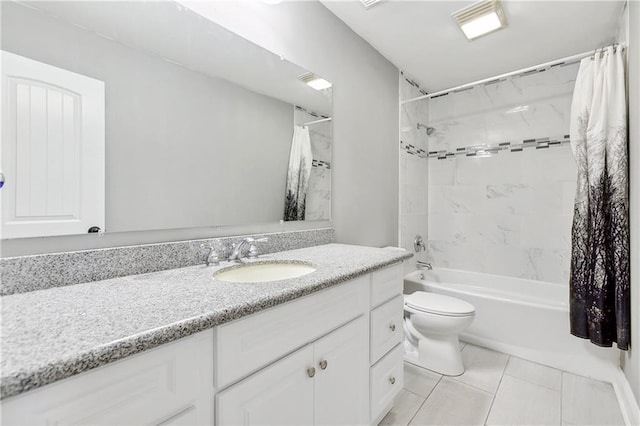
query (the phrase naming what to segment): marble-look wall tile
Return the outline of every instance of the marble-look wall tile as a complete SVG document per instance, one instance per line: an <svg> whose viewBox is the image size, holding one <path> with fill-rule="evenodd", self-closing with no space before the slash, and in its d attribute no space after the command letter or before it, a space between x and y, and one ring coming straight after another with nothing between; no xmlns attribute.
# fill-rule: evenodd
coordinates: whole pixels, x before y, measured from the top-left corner
<svg viewBox="0 0 640 426"><path fill-rule="evenodd" d="M571 247L571 228L572 216L526 215L521 217L521 245L524 247L533 247L549 249L557 249L565 252L569 252Z"/></svg>
<svg viewBox="0 0 640 426"><path fill-rule="evenodd" d="M311 173L309 181L308 192L305 209L305 220L309 221L320 220L329 220L331 209L331 177L329 169L317 167L313 167Z"/></svg>
<svg viewBox="0 0 640 426"><path fill-rule="evenodd" d="M453 185L454 183L456 169L455 165L455 161L446 160L444 161L429 161L429 185Z"/></svg>
<svg viewBox="0 0 640 426"><path fill-rule="evenodd" d="M441 160L440 163L445 162L450 162L454 163L455 169L455 183L462 185L477 184L518 183L522 181L522 173L521 156L517 154L513 155L506 153L501 153L488 157L458 157L452 160Z"/></svg>
<svg viewBox="0 0 640 426"><path fill-rule="evenodd" d="M576 167L570 145L557 143L551 146L529 147L519 151L503 150L488 156L473 156L457 155L439 159L434 156L429 159L428 215L429 219L429 256L438 266L561 283L568 283L570 256L571 225L576 184ZM540 138L564 141L569 129L570 105L578 64L573 64L509 79L432 99L426 109L429 115L428 125L436 129L428 139L428 151L460 152L461 148L476 145L520 144L525 140Z"/></svg>
<svg viewBox="0 0 640 426"><path fill-rule="evenodd" d="M480 247L472 245L462 244L456 242L436 240L429 240L428 245L428 257L437 267L441 267L454 269L467 270L479 272L487 272L486 260L484 254L484 249Z"/></svg>
<svg viewBox="0 0 640 426"><path fill-rule="evenodd" d="M427 261L426 250L416 254L414 248L414 240L417 234L423 237L425 244L428 239L428 215L429 167L430 163L426 157L428 140L425 129L416 127L418 122L428 125L428 100L413 102L401 105L400 140L401 144L400 161L400 246L415 254L415 258L405 264L407 271L415 270L415 260ZM401 99L413 98L422 94L417 87L410 85L402 76L401 83Z"/></svg>
<svg viewBox="0 0 640 426"><path fill-rule="evenodd" d="M481 185L431 185L429 188L429 214L466 213L482 214L485 209L485 198L486 188Z"/></svg>
<svg viewBox="0 0 640 426"><path fill-rule="evenodd" d="M311 173L309 179L306 201L305 220L330 220L331 208L331 121L314 124L308 127L310 136L312 155L313 160L325 162L329 168L321 167L312 167ZM294 124L299 125L308 122L323 119L322 115L296 107L294 110Z"/></svg>
<svg viewBox="0 0 640 426"><path fill-rule="evenodd" d="M576 182L577 170L575 160L570 145L565 145L551 149L531 149L522 152L522 180L528 182Z"/></svg>

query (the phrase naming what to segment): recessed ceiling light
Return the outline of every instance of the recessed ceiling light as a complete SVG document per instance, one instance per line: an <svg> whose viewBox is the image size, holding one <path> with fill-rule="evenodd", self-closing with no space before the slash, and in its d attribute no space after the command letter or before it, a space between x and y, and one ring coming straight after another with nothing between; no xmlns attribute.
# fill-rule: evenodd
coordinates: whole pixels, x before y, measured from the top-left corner
<svg viewBox="0 0 640 426"><path fill-rule="evenodd" d="M376 4L382 1L383 0L360 0L361 2L367 9Z"/></svg>
<svg viewBox="0 0 640 426"><path fill-rule="evenodd" d="M310 72L308 72L298 76L298 79L305 83L316 90L321 90L330 88L332 85L330 82Z"/></svg>
<svg viewBox="0 0 640 426"><path fill-rule="evenodd" d="M495 0L483 0L460 10L452 14L453 18L469 40L472 40L500 29L506 27L506 19L499 1Z"/></svg>

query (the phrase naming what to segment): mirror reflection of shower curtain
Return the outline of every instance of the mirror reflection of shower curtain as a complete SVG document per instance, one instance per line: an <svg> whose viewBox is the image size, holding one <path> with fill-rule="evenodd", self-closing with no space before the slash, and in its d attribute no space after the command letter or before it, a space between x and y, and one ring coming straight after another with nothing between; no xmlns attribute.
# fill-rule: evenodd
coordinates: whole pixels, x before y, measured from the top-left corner
<svg viewBox="0 0 640 426"><path fill-rule="evenodd" d="M309 131L307 127L295 126L290 154L289 165L287 176L284 217L285 221L305 220L305 204L308 185L312 164L312 155Z"/></svg>

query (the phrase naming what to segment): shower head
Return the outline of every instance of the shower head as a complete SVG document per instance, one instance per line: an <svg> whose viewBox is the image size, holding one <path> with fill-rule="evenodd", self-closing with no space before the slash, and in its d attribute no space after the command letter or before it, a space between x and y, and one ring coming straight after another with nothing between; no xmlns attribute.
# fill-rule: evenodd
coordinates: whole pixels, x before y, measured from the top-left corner
<svg viewBox="0 0 640 426"><path fill-rule="evenodd" d="M429 127L423 124L418 122L417 125L417 129L424 128L426 131L427 135L431 135L435 130L435 128L431 127Z"/></svg>

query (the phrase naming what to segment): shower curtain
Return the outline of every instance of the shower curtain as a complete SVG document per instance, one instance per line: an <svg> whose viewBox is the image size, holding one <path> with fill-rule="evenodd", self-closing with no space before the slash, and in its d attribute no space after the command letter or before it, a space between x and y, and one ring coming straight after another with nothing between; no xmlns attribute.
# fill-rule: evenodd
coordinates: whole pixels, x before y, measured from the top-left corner
<svg viewBox="0 0 640 426"><path fill-rule="evenodd" d="M311 171L312 163L312 155L309 131L307 127L295 126L290 155L288 172L287 177L284 216L285 221L305 220L305 204L308 182Z"/></svg>
<svg viewBox="0 0 640 426"><path fill-rule="evenodd" d="M627 350L630 342L630 285L629 248L627 122L624 63L621 48L609 47L589 58L582 59L579 69L572 102L570 131L571 145L577 164L578 174L572 233L572 248L570 290L570 318L571 334L588 339L598 346L612 346L614 341L620 349Z"/></svg>

